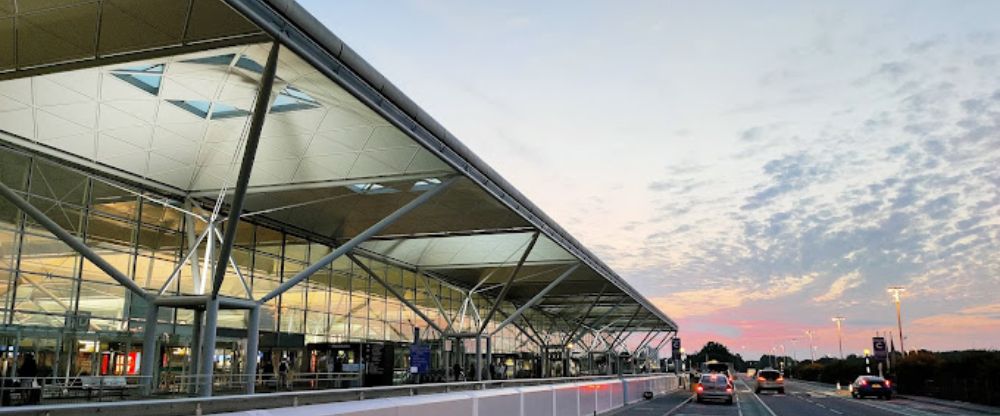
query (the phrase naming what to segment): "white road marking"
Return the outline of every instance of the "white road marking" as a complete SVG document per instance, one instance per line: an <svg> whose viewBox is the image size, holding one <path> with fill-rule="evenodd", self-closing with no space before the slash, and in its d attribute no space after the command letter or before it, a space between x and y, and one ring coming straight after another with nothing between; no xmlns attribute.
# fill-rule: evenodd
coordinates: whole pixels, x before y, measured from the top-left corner
<svg viewBox="0 0 1000 416"><path fill-rule="evenodd" d="M688 403L692 400L694 396L692 395L682 402L669 410L661 416L668 416L670 415L677 410Z"/></svg>
<svg viewBox="0 0 1000 416"><path fill-rule="evenodd" d="M835 409L828 409L832 412L840 415L843 415L843 412L840 411Z"/></svg>
<svg viewBox="0 0 1000 416"><path fill-rule="evenodd" d="M759 396L754 392L750 392L757 400L768 412L771 416L777 416L775 412L761 400ZM741 379L740 382L743 383L749 390L749 387L746 383L746 382Z"/></svg>
<svg viewBox="0 0 1000 416"><path fill-rule="evenodd" d="M740 398L739 394L734 394L738 412L738 416L743 416L743 415ZM749 388L745 391L748 392L750 391Z"/></svg>

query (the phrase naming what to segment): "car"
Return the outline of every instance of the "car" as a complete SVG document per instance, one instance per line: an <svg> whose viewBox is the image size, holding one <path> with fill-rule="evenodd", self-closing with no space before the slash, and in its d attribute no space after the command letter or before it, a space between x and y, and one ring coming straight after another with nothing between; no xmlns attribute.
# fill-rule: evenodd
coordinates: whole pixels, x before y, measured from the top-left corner
<svg viewBox="0 0 1000 416"><path fill-rule="evenodd" d="M702 403L706 400L721 400L730 405L734 403L734 387L732 383L725 374L713 373L711 374L703 374L700 378L698 383L695 387L696 398L696 402Z"/></svg>
<svg viewBox="0 0 1000 416"><path fill-rule="evenodd" d="M782 374L780 371L768 368L769 369L764 369L757 372L755 392L759 394L763 391L768 390L775 391L780 394L785 394L784 379Z"/></svg>
<svg viewBox="0 0 1000 416"><path fill-rule="evenodd" d="M851 384L850 388L852 397L859 399L869 396L878 397L887 400L891 400L893 393L891 381L877 376L864 375L859 377Z"/></svg>

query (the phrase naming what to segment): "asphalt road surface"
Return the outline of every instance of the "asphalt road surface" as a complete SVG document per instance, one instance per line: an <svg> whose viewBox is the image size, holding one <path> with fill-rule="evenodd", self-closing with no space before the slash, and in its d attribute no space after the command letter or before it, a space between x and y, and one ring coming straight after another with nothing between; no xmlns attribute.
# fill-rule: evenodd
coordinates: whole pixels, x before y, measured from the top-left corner
<svg viewBox="0 0 1000 416"><path fill-rule="evenodd" d="M904 416L1000 414L980 412L900 398L887 401L873 398L860 400L851 398L844 390L839 392L827 386L786 380L786 393L780 394L767 392L758 395L753 392L753 381L744 377L735 382L737 395L734 405L727 405L723 403L696 403L689 392L678 392L635 405L616 413L615 416L684 416L707 415L734 416Z"/></svg>

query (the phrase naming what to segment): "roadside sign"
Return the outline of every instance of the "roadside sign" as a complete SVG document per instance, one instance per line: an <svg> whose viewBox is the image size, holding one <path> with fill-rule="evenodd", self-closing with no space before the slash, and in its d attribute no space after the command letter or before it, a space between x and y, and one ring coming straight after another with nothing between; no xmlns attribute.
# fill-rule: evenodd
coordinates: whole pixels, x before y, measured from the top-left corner
<svg viewBox="0 0 1000 416"><path fill-rule="evenodd" d="M677 360L681 359L681 352L680 354L681 346L681 338L672 338L672 359Z"/></svg>
<svg viewBox="0 0 1000 416"><path fill-rule="evenodd" d="M886 361L888 354L885 338L883 337L873 337L872 341L873 343L873 355L876 361Z"/></svg>

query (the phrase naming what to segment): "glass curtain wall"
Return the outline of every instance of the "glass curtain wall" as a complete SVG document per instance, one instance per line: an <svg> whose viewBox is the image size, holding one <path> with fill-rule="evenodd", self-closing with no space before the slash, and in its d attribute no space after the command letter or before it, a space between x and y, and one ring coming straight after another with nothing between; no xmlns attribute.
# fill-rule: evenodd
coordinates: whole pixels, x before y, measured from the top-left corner
<svg viewBox="0 0 1000 416"><path fill-rule="evenodd" d="M64 328L68 317L86 317L84 327L71 327L62 332L73 337L54 335L62 353L53 359L54 374L136 373L146 304L8 203L0 198L0 318L3 324L0 339L13 340L26 328ZM191 243L205 230L205 223L175 208L187 206L183 202L145 190L129 188L70 168L40 155L0 146L0 179L65 229L80 238L141 286L155 291L166 285L165 294L197 294L206 289L197 287L194 275L204 265L178 264ZM306 343L384 341L411 342L414 325L425 328L427 324L348 259L343 257L306 281L268 303L262 312L261 331L302 335ZM240 223L233 258L257 299L332 250L330 246L268 226L246 221ZM449 324L430 294L437 296L443 308L452 316L463 307L464 294L441 282L392 265L362 258L372 269L443 328ZM161 308L159 318L170 351L184 355L183 345L190 342L192 311ZM493 343L495 353L534 349L511 325L499 333ZM219 319L220 328L246 329L246 311L222 310ZM246 297L246 290L231 268L221 292L228 296ZM473 298L482 314L492 305L491 301L474 294ZM439 337L434 331L422 331L425 340ZM1 348L13 348L16 341L8 341ZM498 316L489 326L488 332L502 319ZM167 281L176 268L178 277ZM204 256L205 241L198 250ZM36 345L49 343L35 340Z"/></svg>

